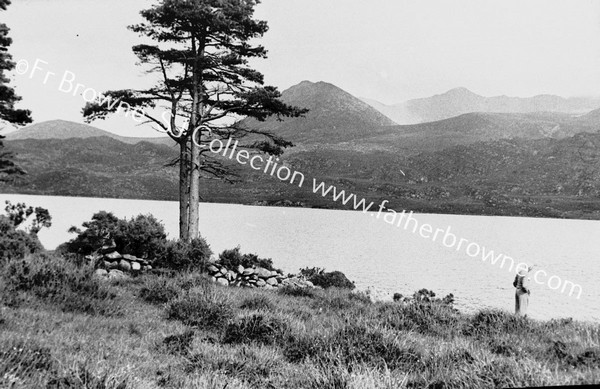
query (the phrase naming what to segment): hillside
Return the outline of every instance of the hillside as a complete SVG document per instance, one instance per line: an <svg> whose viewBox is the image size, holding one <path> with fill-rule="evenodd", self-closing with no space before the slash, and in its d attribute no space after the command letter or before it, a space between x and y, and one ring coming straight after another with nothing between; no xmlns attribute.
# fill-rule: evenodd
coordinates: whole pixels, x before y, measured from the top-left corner
<svg viewBox="0 0 600 389"><path fill-rule="evenodd" d="M309 183L314 177L371 201L390 200L390 207L424 212L600 218L598 159L600 109L577 117L564 113L469 113L437 121L412 125L394 125L382 115L332 84L304 82L285 91L284 98L288 103L312 109L306 117L284 121L268 120L261 126L296 143L282 158L291 168L304 174ZM5 192L38 194L174 200L178 199L177 168L164 167L178 155L169 139L169 146L157 143L156 139L124 138L92 127L60 121L39 124L22 130L6 141L7 150L15 152L17 162L30 173L0 190ZM231 185L213 180L204 180L201 189L203 201L253 204L301 204L312 207L343 208L349 207L312 193L310 183L302 188L285 183L263 173L226 161L238 173L240 182ZM245 125L258 124L246 120Z"/></svg>
<svg viewBox="0 0 600 389"><path fill-rule="evenodd" d="M142 138L121 136L89 125L62 120L53 120L34 124L5 135L7 140L40 139L67 139L76 138L85 139L85 138L106 136L125 143L132 144L138 143L144 141L152 143L169 145L173 143L171 139L167 137L152 137Z"/></svg>
<svg viewBox="0 0 600 389"><path fill-rule="evenodd" d="M553 95L541 95L525 98L503 96L485 97L474 93L465 88L455 88L444 93L425 98L415 99L397 104L387 105L368 99L363 100L399 124L414 124L441 120L468 113L477 112L502 113L520 113L549 112L564 113L574 115L581 115L600 107L600 98L565 98Z"/></svg>
<svg viewBox="0 0 600 389"><path fill-rule="evenodd" d="M283 137L299 144L329 143L364 137L383 126L390 126L395 124L394 122L364 102L341 89L331 84L324 82L316 82L304 81L282 92L281 100L288 104L310 109L304 118L284 118L282 122L272 117L263 122L259 122L255 120L246 120L242 123L251 128L257 128L274 132Z"/></svg>

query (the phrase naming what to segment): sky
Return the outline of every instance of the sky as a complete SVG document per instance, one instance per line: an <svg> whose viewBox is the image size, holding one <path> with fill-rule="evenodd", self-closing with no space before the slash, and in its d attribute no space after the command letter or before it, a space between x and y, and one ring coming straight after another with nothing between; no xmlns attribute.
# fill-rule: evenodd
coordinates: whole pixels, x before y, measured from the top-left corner
<svg viewBox="0 0 600 389"><path fill-rule="evenodd" d="M330 82L356 96L374 99L387 104L438 94L456 87L464 87L484 96L504 95L525 97L541 94L557 94L565 97L600 95L600 0L263 0L256 10L256 17L267 21L270 29L260 41L269 51L268 58L251 62L253 66L264 73L266 82L283 90L304 80ZM0 22L8 24L14 43L9 49L15 61L21 61L21 70L11 73L12 84L23 99L19 106L32 110L35 122L60 119L82 122L81 109L85 103L81 95L68 92L69 84L61 82L64 76L98 92L113 89L138 88L149 86L150 79L137 64L130 47L141 42L138 35L127 30L125 26L142 21L138 11L155 4L156 0L14 0L8 11L0 11ZM159 134L146 127L140 127L130 118L116 117L105 121L94 121L94 126L126 136L154 136ZM36 62L41 69L31 72Z"/></svg>

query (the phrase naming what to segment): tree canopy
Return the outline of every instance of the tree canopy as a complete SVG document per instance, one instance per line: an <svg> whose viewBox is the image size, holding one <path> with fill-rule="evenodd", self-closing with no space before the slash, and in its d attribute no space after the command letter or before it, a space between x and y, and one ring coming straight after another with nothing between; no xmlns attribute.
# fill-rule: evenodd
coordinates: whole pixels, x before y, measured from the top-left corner
<svg viewBox="0 0 600 389"><path fill-rule="evenodd" d="M215 139L225 140L231 138L242 141L237 147L273 154L280 154L292 144L272 133L243 126L240 119L250 117L262 121L273 114L279 118L287 116L298 117L307 111L279 101L281 95L277 88L264 85L264 76L248 65L251 58L266 58L267 51L263 46L254 44L254 40L263 36L268 29L267 22L253 19L254 9L259 0L161 0L152 8L141 11L144 22L128 28L155 43L137 45L132 48L149 75L156 76L159 81L152 87L144 90L126 89L105 92L97 101L85 105L83 113L88 121L105 118L109 114L127 112L159 131L167 133L180 147L178 162L180 169L180 239L193 240L198 234L198 212L200 176L231 180L233 172L205 146Z"/></svg>
<svg viewBox="0 0 600 389"><path fill-rule="evenodd" d="M15 68L15 64L12 60L12 56L8 52L8 47L12 44L12 39L8 36L9 30L6 24L0 23L0 126L4 123L10 123L19 125L23 125L32 122L30 110L16 109L14 104L21 100L12 87L8 85L10 80L5 74ZM15 174L21 174L25 172L14 164L12 158L12 154L1 150L5 147L2 141L5 137L0 134L0 181L6 180L8 176ZM0 0L0 10L6 10L11 0Z"/></svg>

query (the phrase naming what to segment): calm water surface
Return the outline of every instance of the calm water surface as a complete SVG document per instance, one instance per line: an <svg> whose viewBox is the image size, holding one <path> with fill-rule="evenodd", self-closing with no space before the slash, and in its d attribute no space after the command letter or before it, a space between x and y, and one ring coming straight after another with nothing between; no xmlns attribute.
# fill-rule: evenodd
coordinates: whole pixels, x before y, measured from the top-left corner
<svg viewBox="0 0 600 389"><path fill-rule="evenodd" d="M370 215L357 212L202 203L201 208L201 232L216 253L241 244L242 251L272 258L276 266L290 272L297 272L299 268L316 266L343 272L360 286L371 285L389 291L408 295L421 288L433 289L439 295L453 293L461 310L468 311L484 307L494 307L513 311L514 307L513 271L468 256L463 250L449 249L441 244L388 224ZM545 285L533 284L530 305L530 316L541 319L564 317L600 322L600 222L593 221L419 214L415 216L420 224L427 223L436 228L451 228L452 234L514 258L519 262L535 263L537 268L582 286L583 292L580 299L552 290ZM72 225L79 226L99 210L110 211L121 218L150 213L163 222L171 238L178 237L178 206L175 202L18 195L0 195L1 205L6 200L25 202L29 205L47 207L53 217L53 227L40 233L40 240L49 250L73 237L66 232Z"/></svg>

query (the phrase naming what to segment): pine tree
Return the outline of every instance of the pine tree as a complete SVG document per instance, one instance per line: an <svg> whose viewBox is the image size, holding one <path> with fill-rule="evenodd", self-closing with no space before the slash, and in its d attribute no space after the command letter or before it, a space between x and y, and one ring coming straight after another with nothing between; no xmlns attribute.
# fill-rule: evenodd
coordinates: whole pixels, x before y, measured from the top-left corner
<svg viewBox="0 0 600 389"><path fill-rule="evenodd" d="M10 81L4 73L11 71L15 65L12 60L12 56L8 53L8 47L12 44L12 39L8 36L9 28L4 24L0 22L0 125L6 122L19 125L23 125L32 121L31 116L31 112L27 110L17 109L14 106L21 98L15 94L14 89L8 85ZM2 140L4 136L0 135L0 181L6 180L8 176L15 174L21 174L25 172L13 163L11 153L1 151L4 147ZM0 0L0 10L6 10L11 0Z"/></svg>
<svg viewBox="0 0 600 389"><path fill-rule="evenodd" d="M157 5L140 13L146 22L128 27L133 31L153 40L156 44L140 44L132 48L142 65L149 66L149 74L159 75L160 81L152 88L144 90L130 89L106 92L96 102L87 104L83 112L88 121L105 118L107 114L126 111L143 118L158 130L165 132L179 145L179 159L180 229L180 240L190 241L198 236L200 185L200 176L211 176L230 180L231 172L203 146L215 139L236 139L244 141L240 147L258 150L272 154L281 154L291 143L271 133L244 128L238 120L231 124L223 124L223 118L251 117L263 121L270 115L299 117L307 111L279 101L280 93L275 87L265 86L262 74L247 65L250 58L266 58L266 51L264 47L249 42L262 36L268 29L266 22L253 19L254 9L259 0L160 0ZM168 115L153 113L165 109Z"/></svg>

